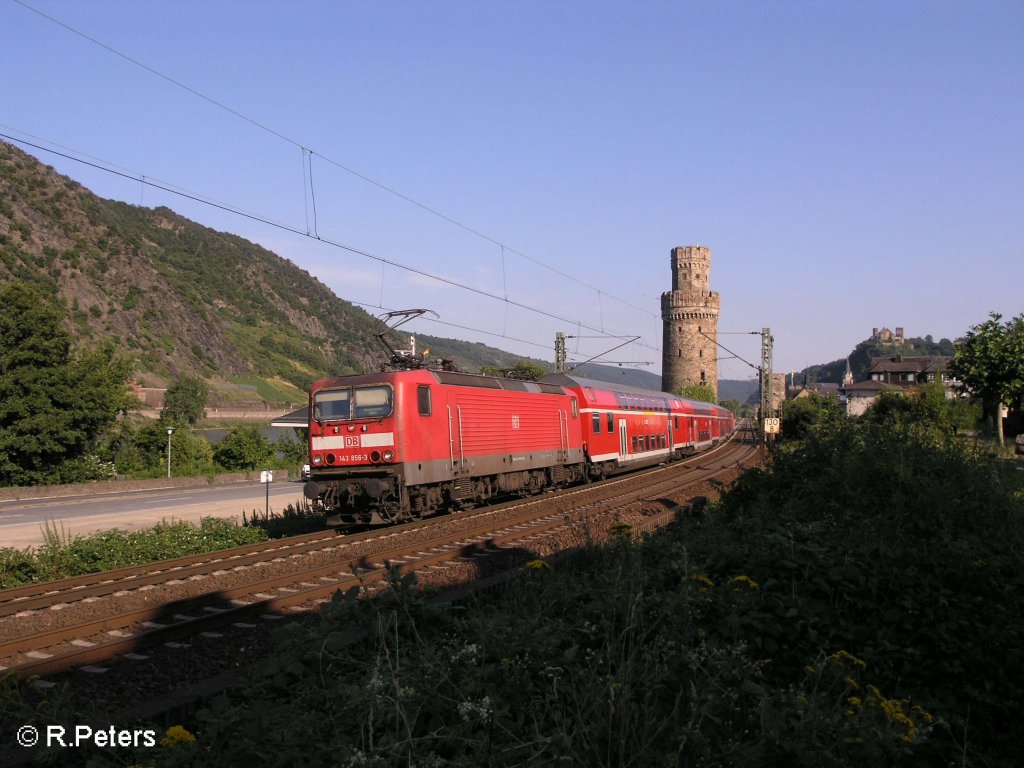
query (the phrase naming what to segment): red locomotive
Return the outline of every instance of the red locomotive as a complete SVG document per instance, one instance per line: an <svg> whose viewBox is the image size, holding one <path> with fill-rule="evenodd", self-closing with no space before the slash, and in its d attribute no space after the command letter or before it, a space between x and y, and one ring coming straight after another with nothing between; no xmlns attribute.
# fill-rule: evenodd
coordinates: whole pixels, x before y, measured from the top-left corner
<svg viewBox="0 0 1024 768"><path fill-rule="evenodd" d="M663 462L677 455L705 449L731 434L736 425L729 410L663 393L558 374L533 382L419 368L325 379L313 383L310 394L310 479L303 490L307 498L327 513L331 524L403 521L513 493L528 493L599 477L631 467Z"/></svg>

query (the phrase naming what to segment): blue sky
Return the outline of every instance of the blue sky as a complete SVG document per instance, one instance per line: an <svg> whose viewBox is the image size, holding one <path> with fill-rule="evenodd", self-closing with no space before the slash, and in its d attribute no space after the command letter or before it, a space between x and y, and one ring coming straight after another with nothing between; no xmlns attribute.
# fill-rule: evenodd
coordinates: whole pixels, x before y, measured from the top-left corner
<svg viewBox="0 0 1024 768"><path fill-rule="evenodd" d="M789 371L844 356L875 327L904 327L907 334L955 338L996 311L1011 317L1024 311L1024 4L1017 2L571 2L565 1L301 2L1 0L0 132L144 176L387 260L389 264L195 202L34 149L28 151L101 195L148 206L165 205L208 226L256 240L306 269L346 299L388 309L431 308L446 325L419 320L414 328L551 360L555 331L577 335L568 348L581 360L622 342L607 336L642 337L604 359L648 362L660 374L660 293L670 288L669 253L673 246L699 244L712 248L711 287L721 293L720 341L751 363L759 359L759 339L746 332L772 328L775 369ZM721 360L720 377L745 378L753 372L738 360ZM93 42L32 11L27 5L73 28ZM448 284L394 265L444 277Z"/></svg>

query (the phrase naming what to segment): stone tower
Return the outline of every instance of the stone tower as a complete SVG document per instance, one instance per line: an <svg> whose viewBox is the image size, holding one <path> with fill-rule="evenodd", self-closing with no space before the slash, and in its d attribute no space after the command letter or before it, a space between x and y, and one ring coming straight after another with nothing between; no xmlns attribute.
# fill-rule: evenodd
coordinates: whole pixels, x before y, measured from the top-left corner
<svg viewBox="0 0 1024 768"><path fill-rule="evenodd" d="M662 294L661 305L664 328L663 337L662 389L673 393L686 386L700 384L712 387L717 401L717 328L720 309L720 295L710 290L709 277L711 258L710 249L702 246L688 246L671 249L672 290Z"/></svg>

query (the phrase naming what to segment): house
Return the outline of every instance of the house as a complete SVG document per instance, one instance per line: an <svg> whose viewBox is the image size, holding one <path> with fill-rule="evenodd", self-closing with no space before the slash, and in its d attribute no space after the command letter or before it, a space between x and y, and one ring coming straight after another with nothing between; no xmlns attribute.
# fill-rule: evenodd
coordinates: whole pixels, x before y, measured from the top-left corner
<svg viewBox="0 0 1024 768"><path fill-rule="evenodd" d="M846 384L842 388L843 397L840 399L845 399L847 416L860 416L866 411L882 391L889 389L894 390L900 389L895 385L880 381L865 381Z"/></svg>
<svg viewBox="0 0 1024 768"><path fill-rule="evenodd" d="M796 389L793 399L807 398L813 395L818 395L823 397L838 398L839 396L840 385L835 383L823 382L810 383Z"/></svg>
<svg viewBox="0 0 1024 768"><path fill-rule="evenodd" d="M844 383L840 390L846 398L846 411L849 416L861 416L884 389L907 391L925 384L942 383L948 400L955 397L954 385L959 383L949 371L951 358L947 356L905 356L899 354L893 357L875 358L868 367L868 381Z"/></svg>
<svg viewBox="0 0 1024 768"><path fill-rule="evenodd" d="M893 357L876 358L872 360L868 370L868 379L873 382L881 382L901 387L915 387L923 384L939 382L949 387L954 381L948 372L951 360L949 356L911 356L897 355Z"/></svg>

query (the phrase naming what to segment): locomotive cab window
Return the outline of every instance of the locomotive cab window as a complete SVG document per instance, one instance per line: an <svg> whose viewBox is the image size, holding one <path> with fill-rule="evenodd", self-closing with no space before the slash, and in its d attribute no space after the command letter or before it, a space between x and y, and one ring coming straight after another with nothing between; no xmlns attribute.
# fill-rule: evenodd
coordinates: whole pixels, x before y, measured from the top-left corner
<svg viewBox="0 0 1024 768"><path fill-rule="evenodd" d="M571 400L572 404L572 413L573 419L578 419L578 403L576 398L572 396Z"/></svg>
<svg viewBox="0 0 1024 768"><path fill-rule="evenodd" d="M350 388L320 391L315 394L313 402L313 417L317 422L387 417L392 413L392 389L388 386L373 386L354 389Z"/></svg>
<svg viewBox="0 0 1024 768"><path fill-rule="evenodd" d="M428 416L432 413L431 390L429 385L418 385L417 390L418 414L424 416Z"/></svg>
<svg viewBox="0 0 1024 768"><path fill-rule="evenodd" d="M392 411L391 388L386 386L366 387L354 389L354 418L381 418L390 415Z"/></svg>
<svg viewBox="0 0 1024 768"><path fill-rule="evenodd" d="M326 390L315 393L313 404L313 417L317 422L350 419L351 396L351 389L342 390Z"/></svg>

